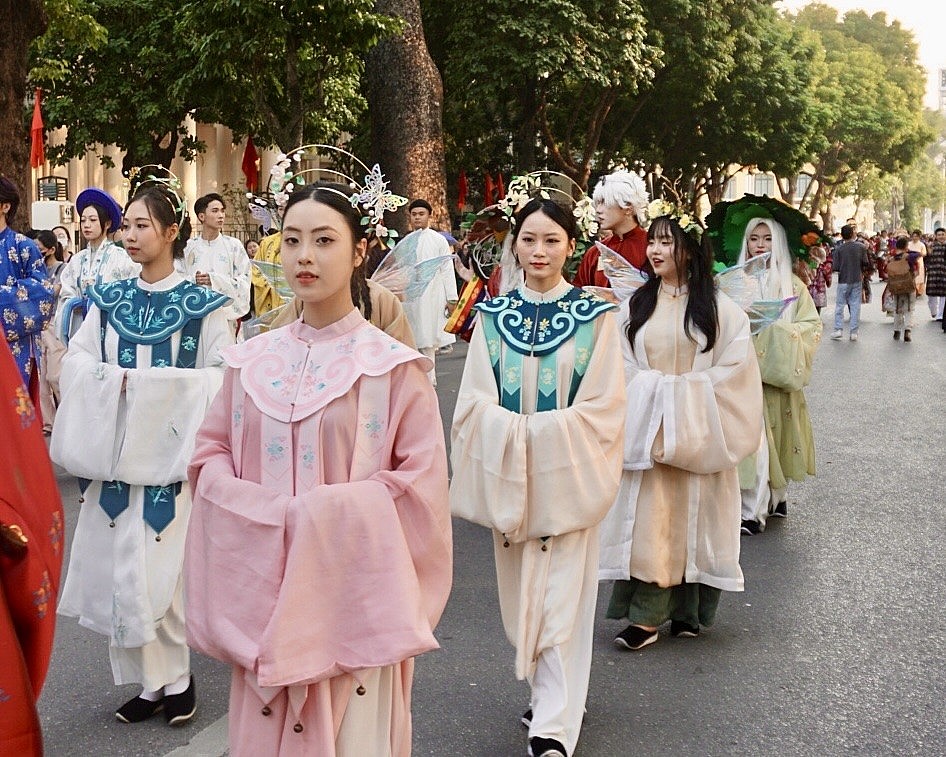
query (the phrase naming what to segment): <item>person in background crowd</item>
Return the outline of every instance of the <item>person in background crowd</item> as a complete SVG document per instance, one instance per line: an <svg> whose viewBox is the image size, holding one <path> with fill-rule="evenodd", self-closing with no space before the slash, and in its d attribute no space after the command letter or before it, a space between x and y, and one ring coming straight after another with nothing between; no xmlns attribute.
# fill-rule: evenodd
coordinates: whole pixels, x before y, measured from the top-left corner
<svg viewBox="0 0 946 757"><path fill-rule="evenodd" d="M941 227L936 229L933 242L929 246L927 256L925 260L926 284L925 289L931 316L935 321L942 321L946 304L946 229Z"/></svg>
<svg viewBox="0 0 946 757"><path fill-rule="evenodd" d="M36 244L25 236L14 231L11 224L16 215L20 201L19 191L10 178L0 176L0 310L3 314L2 328L5 338L35 405L39 405L38 378L37 366L41 355L40 335L52 316L54 301L53 286L48 277L42 256Z"/></svg>
<svg viewBox="0 0 946 757"><path fill-rule="evenodd" d="M833 249L832 256L834 270L838 273L838 281L834 322L834 329L830 339L839 340L843 337L844 310L846 305L850 313L849 333L850 341L857 341L860 315L863 280L863 271L869 267L868 253L865 247L856 241L853 227L845 225L841 231L842 242Z"/></svg>
<svg viewBox="0 0 946 757"><path fill-rule="evenodd" d="M446 309L455 305L458 298L456 278L451 260L445 258L440 268L421 296L403 304L419 352L434 361L438 349L451 345L456 341L455 335L444 331L448 313ZM432 207L425 199L415 199L408 206L412 234L420 235L416 254L418 263L426 260L452 254L445 236L430 228ZM432 385L437 386L436 371L433 367L429 375Z"/></svg>
<svg viewBox="0 0 946 757"><path fill-rule="evenodd" d="M250 260L254 259L259 249L259 242L254 239L249 239L246 243L246 251L247 255Z"/></svg>
<svg viewBox="0 0 946 757"><path fill-rule="evenodd" d="M73 254L74 240L72 231L63 226L55 226L52 230L62 247L63 253L63 261L68 263Z"/></svg>
<svg viewBox="0 0 946 757"><path fill-rule="evenodd" d="M141 266L132 260L124 249L109 239L109 234L119 230L122 220L122 209L110 195L98 188L88 188L79 194L76 200L76 206L80 214L80 229L87 246L73 256L59 275L61 286L54 325L56 335L66 344L81 325L88 307L87 290L92 284L107 283L136 277Z"/></svg>
<svg viewBox="0 0 946 757"><path fill-rule="evenodd" d="M829 252L824 245L818 245L811 248L810 252L816 267L811 275L811 280L808 285L808 289L819 315L822 309L827 306L827 290L832 284L832 265Z"/></svg>
<svg viewBox="0 0 946 757"><path fill-rule="evenodd" d="M44 329L41 335L42 358L40 363L39 384L41 415L43 419L43 431L47 436L51 431L60 397L59 392L59 377L61 369L61 361L65 353L65 347L55 334L55 330L51 325L56 312L52 312L50 321ZM62 246L54 232L49 230L38 231L36 242L43 257L49 279L53 287L54 303L56 302L60 291L59 276L64 267Z"/></svg>
<svg viewBox="0 0 946 757"><path fill-rule="evenodd" d="M647 235L642 225L645 219L649 197L643 181L637 174L621 169L608 175L602 176L594 190L593 196L600 230L608 233L604 235L603 244L616 252L638 269L649 270L649 264L646 257ZM609 287L610 283L599 265L599 252L597 246L591 246L585 253L572 283L577 287L592 286Z"/></svg>
<svg viewBox="0 0 946 757"><path fill-rule="evenodd" d="M215 192L199 197L194 204L194 213L201 225L200 234L188 240L183 257L175 262L176 269L189 280L199 285L208 287L230 299L225 311L235 334L237 322L250 310L250 262L245 249L238 239L223 233L226 217L226 209L223 197Z"/></svg>

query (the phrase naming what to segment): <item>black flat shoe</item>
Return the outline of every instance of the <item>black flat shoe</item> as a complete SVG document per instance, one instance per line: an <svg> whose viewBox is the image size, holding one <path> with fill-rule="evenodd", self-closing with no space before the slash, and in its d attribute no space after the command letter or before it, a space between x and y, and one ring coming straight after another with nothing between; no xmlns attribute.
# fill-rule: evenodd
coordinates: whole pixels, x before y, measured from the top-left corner
<svg viewBox="0 0 946 757"><path fill-rule="evenodd" d="M167 723L172 726L182 725L191 719L196 711L196 704L195 687L193 675L191 675L188 687L183 693L172 695L164 695L164 710Z"/></svg>
<svg viewBox="0 0 946 757"><path fill-rule="evenodd" d="M558 741L554 739L539 737L532 737L529 741L529 752L530 757L568 757L565 747Z"/></svg>
<svg viewBox="0 0 946 757"><path fill-rule="evenodd" d="M160 699L152 701L137 696L120 707L115 714L118 721L125 723L133 723L142 722L150 718L164 707L164 699Z"/></svg>

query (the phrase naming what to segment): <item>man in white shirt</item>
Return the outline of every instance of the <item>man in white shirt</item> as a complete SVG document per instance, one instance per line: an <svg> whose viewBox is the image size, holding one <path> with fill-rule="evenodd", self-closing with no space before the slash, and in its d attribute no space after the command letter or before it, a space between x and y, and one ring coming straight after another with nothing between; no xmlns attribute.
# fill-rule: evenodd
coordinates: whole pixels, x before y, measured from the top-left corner
<svg viewBox="0 0 946 757"><path fill-rule="evenodd" d="M443 265L422 295L414 301L404 303L404 309L412 328L418 350L433 361L438 350L451 345L455 340L455 336L442 330L448 318L448 311L458 298L456 280L451 260L445 257ZM450 255L451 251L445 236L430 227L432 208L426 200L416 199L408 206L411 232L423 235L417 249L417 263L431 258ZM436 373L434 368L429 375L432 383L436 387Z"/></svg>
<svg viewBox="0 0 946 757"><path fill-rule="evenodd" d="M226 217L226 210L224 198L215 192L199 197L194 206L195 214L202 227L200 235L189 240L182 259L174 262L178 270L196 284L206 286L230 298L230 302L225 311L234 331L240 318L249 311L251 270L249 258L242 243L237 239L222 233Z"/></svg>

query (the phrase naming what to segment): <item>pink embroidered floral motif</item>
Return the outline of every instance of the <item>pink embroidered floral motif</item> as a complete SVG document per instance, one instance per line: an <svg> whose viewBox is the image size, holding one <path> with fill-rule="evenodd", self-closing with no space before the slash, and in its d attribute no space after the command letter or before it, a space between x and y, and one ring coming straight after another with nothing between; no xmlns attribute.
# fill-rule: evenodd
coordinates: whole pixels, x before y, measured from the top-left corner
<svg viewBox="0 0 946 757"><path fill-rule="evenodd" d="M269 456L269 460L272 464L283 458L287 450L288 441L286 437L277 437L266 442L266 451Z"/></svg>
<svg viewBox="0 0 946 757"><path fill-rule="evenodd" d="M384 429L384 424L378 417L376 413L372 413L364 416L362 421L364 430L365 430L370 438L376 440L381 436Z"/></svg>

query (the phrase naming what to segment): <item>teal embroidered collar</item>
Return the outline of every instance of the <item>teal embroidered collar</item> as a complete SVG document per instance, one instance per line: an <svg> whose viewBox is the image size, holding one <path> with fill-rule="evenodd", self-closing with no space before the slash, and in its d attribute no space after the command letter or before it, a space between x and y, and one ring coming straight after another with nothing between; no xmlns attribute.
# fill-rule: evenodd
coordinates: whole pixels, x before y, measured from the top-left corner
<svg viewBox="0 0 946 757"><path fill-rule="evenodd" d="M528 301L518 289L508 295L493 298L474 307L493 319L498 334L510 348L524 355L539 356L551 353L560 345L572 337L580 326L615 308L612 304L590 293L571 286L561 297L551 301L538 303Z"/></svg>
<svg viewBox="0 0 946 757"><path fill-rule="evenodd" d="M110 324L121 337L135 344L158 344L185 326L190 320L202 318L229 301L227 297L208 288L185 281L166 291L150 291L139 288L137 278L90 286L88 291L91 299L99 309L106 313Z"/></svg>

